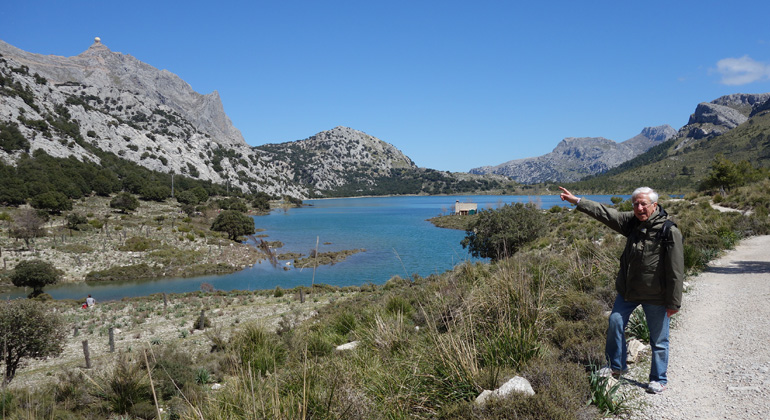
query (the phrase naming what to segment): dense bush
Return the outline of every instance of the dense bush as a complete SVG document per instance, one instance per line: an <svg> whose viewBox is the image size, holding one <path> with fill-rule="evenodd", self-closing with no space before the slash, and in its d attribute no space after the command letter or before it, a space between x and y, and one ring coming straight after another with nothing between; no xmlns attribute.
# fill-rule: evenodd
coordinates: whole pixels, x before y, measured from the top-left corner
<svg viewBox="0 0 770 420"><path fill-rule="evenodd" d="M519 203L512 203L496 209L481 210L466 231L466 235L461 243L464 248L468 248L473 257L488 258L495 260L503 259L512 255L523 246L542 235L546 228L546 219L540 210L532 203L525 204Z"/></svg>
<svg viewBox="0 0 770 420"><path fill-rule="evenodd" d="M72 209L72 201L67 196L60 192L56 191L47 191L32 198L30 203L33 208L45 210L49 211L49 212L58 214L64 211Z"/></svg>
<svg viewBox="0 0 770 420"><path fill-rule="evenodd" d="M143 200L152 201L162 202L171 197L171 191L170 187L156 183L152 183L143 186L141 190L141 196Z"/></svg>
<svg viewBox="0 0 770 420"><path fill-rule="evenodd" d="M12 154L15 150L21 150L28 152L30 147L30 143L19 130L17 124L0 122L0 149Z"/></svg>
<svg viewBox="0 0 770 420"><path fill-rule="evenodd" d="M18 299L0 303L0 329L3 333L3 344L0 350L0 355L5 366L4 384L6 385L12 381L18 369L26 359L40 359L60 354L63 349L64 337L66 333L62 319L57 315L47 310L42 303L30 300Z"/></svg>
<svg viewBox="0 0 770 420"><path fill-rule="evenodd" d="M241 199L234 197L229 197L219 200L217 200L217 204L221 210L230 210L237 211L243 213L249 211L246 205Z"/></svg>
<svg viewBox="0 0 770 420"><path fill-rule="evenodd" d="M767 170L753 167L748 161L744 160L736 164L719 153L712 162L709 174L702 182L700 186L700 190L715 190L728 191L736 187L740 187L749 183L755 182L763 178L767 178Z"/></svg>
<svg viewBox="0 0 770 420"><path fill-rule="evenodd" d="M117 209L124 213L136 210L140 204L138 199L131 194L127 192L122 192L117 195L111 199L110 203L110 207Z"/></svg>
<svg viewBox="0 0 770 420"><path fill-rule="evenodd" d="M175 197L180 204L185 204L196 205L200 202L197 195L193 192L189 190L181 191L176 193Z"/></svg>
<svg viewBox="0 0 770 420"><path fill-rule="evenodd" d="M10 278L13 284L18 287L30 287L32 290L28 297L33 298L43 293L43 288L48 285L56 284L60 279L62 275L62 271L55 268L51 263L41 260L25 260L20 262L16 266L11 274Z"/></svg>
<svg viewBox="0 0 770 420"><path fill-rule="evenodd" d="M260 211L266 211L270 210L270 204L269 202L271 198L268 194L264 193L256 193L251 200L252 207Z"/></svg>
<svg viewBox="0 0 770 420"><path fill-rule="evenodd" d="M225 232L231 240L236 240L241 236L253 234L256 232L254 221L252 218L236 210L225 210L219 214L213 222L211 228L214 231Z"/></svg>

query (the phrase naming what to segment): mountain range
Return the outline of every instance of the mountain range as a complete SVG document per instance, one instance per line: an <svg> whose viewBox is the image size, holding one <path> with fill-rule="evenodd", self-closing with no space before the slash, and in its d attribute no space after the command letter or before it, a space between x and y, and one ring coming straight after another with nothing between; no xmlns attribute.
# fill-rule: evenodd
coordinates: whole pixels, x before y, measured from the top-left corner
<svg viewBox="0 0 770 420"><path fill-rule="evenodd" d="M0 138L0 161L13 166L24 155L38 150L57 158L73 157L78 160L99 163L102 153L109 153L155 171L179 174L192 178L230 185L245 192L262 192L274 196L308 197L376 194L440 194L511 188L512 181L529 184L549 181L568 182L611 171L677 137L677 150L687 150L696 142L724 134L745 122L759 110L766 108L770 94L736 94L698 105L688 124L678 131L667 125L644 128L639 135L620 143L601 137L563 139L549 154L473 169L467 173L452 173L419 167L407 156L391 144L352 128L336 127L301 140L251 147L226 115L217 91L204 95L196 92L183 80L167 70L160 70L129 55L112 51L97 39L85 52L72 57L28 53L0 40L0 136L15 129L29 144L25 146L4 146Z"/></svg>
<svg viewBox="0 0 770 420"><path fill-rule="evenodd" d="M642 184L665 191L682 192L698 188L702 181L709 176L712 164L720 155L735 163L745 161L754 167L770 168L770 93L757 94L734 94L724 96L710 102L699 103L686 125L679 129L675 136L664 142L602 174L591 176L573 184L571 188L599 193L613 193L617 191L630 191Z"/></svg>
<svg viewBox="0 0 770 420"><path fill-rule="evenodd" d="M112 153L152 170L183 175L220 184L228 184L245 191L262 192L275 196L287 195L300 198L346 194L427 193L469 191L503 186L511 182L504 177L451 173L416 167L413 161L392 145L360 131L345 127L322 131L304 140L250 147L225 113L217 91L205 95L199 94L179 77L165 70L159 70L128 55L112 51L97 39L85 52L73 57L47 56L25 52L0 40L0 131L13 125L29 143L28 150L0 148L0 160L13 165L23 154L41 150L54 157L73 157L79 160L100 161L97 150ZM409 188L380 189L379 184L394 185L394 177L408 179Z"/></svg>
<svg viewBox="0 0 770 420"><path fill-rule="evenodd" d="M676 130L667 125L656 127L650 127L643 129L639 135L620 143L601 137L564 138L549 154L535 157L513 160L494 166L487 166L471 169L470 173L483 174L493 173L507 176L520 183L531 184L550 181L557 182L565 182L576 181L590 175L602 173L644 152L655 145L667 140L676 134Z"/></svg>

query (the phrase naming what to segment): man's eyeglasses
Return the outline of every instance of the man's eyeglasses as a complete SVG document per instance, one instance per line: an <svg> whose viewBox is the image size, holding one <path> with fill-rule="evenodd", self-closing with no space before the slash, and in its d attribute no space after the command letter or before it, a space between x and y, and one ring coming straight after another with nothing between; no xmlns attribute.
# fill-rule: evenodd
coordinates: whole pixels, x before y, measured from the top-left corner
<svg viewBox="0 0 770 420"><path fill-rule="evenodd" d="M633 207L635 208L640 206L645 208L649 206L654 203L637 202L633 202L635 203L632 203Z"/></svg>

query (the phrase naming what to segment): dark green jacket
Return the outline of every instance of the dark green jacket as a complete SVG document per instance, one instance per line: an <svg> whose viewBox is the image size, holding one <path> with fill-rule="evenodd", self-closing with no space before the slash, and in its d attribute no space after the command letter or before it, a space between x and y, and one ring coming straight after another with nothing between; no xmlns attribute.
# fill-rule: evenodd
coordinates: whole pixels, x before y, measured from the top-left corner
<svg viewBox="0 0 770 420"><path fill-rule="evenodd" d="M668 238L661 238L658 233L669 216L660 205L656 211L646 222L640 222L632 211L622 212L582 197L577 206L578 210L591 216L627 238L626 245L620 260L620 268L616 280L616 290L626 301L661 305L665 305L667 309L680 309L681 305L684 274L683 242L681 233L674 225Z"/></svg>

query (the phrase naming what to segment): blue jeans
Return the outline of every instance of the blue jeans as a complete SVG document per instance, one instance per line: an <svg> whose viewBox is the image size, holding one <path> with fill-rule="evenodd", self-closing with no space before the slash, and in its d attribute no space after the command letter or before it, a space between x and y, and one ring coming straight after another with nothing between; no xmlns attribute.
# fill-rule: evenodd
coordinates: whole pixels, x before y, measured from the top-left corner
<svg viewBox="0 0 770 420"><path fill-rule="evenodd" d="M652 350L652 356L649 380L667 384L667 375L669 340L669 319L665 305L641 304L644 311L650 332L650 343ZM623 371L627 370L627 343L625 337L625 330L632 313L640 304L626 301L618 294L615 301L609 319L605 351L611 369Z"/></svg>

